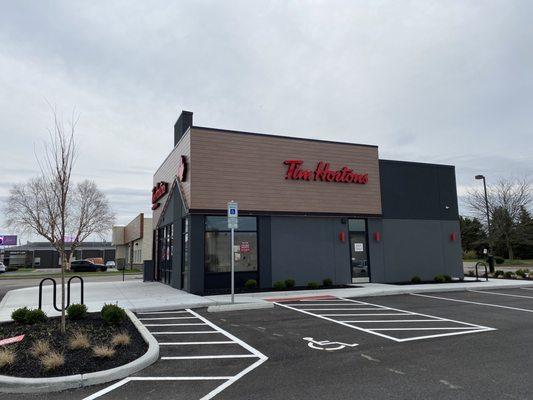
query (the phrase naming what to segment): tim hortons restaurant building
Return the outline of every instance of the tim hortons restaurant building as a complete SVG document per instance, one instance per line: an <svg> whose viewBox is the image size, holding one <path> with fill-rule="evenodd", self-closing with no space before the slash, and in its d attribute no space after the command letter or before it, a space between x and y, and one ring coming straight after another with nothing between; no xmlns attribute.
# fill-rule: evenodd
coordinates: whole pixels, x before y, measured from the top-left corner
<svg viewBox="0 0 533 400"><path fill-rule="evenodd" d="M294 278L298 287L330 278L335 285L368 282L409 282L414 275L428 281L438 274L463 277L455 172L454 166L378 159L378 146L335 142L242 132L194 126L192 113L183 111L174 127L174 147L155 174L152 200L154 235L154 278L174 287L198 294L204 294L230 288L231 257L230 232L227 226L227 202L233 200L239 204L239 226L235 233L234 257L236 287L242 287L248 279L256 279L260 288L270 288L275 281Z"/></svg>

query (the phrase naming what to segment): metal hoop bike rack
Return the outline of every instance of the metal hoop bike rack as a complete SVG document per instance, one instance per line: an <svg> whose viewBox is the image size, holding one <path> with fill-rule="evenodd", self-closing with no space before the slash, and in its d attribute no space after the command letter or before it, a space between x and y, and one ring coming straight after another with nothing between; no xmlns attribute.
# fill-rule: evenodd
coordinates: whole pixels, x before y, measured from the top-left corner
<svg viewBox="0 0 533 400"><path fill-rule="evenodd" d="M57 293L57 284L55 279L51 278L45 278L40 281L39 287L39 303L38 308L42 310L42 291L44 282L51 281L53 286L53 306L56 311L61 312L62 310L57 305L56 295ZM67 300L65 308L69 308L71 296L71 281L76 278L80 280L80 304L84 304L84 282L82 277L77 275L69 278L67 282Z"/></svg>

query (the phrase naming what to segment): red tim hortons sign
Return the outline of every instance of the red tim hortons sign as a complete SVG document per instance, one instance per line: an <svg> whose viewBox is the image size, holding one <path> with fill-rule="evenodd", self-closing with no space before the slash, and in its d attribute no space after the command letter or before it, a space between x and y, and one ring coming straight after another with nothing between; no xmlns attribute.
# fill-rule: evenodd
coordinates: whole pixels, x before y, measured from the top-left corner
<svg viewBox="0 0 533 400"><path fill-rule="evenodd" d="M319 181L339 183L344 183L367 184L368 180L368 174L357 173L348 167L344 166L337 170L331 170L329 162L319 161L315 169L313 170L303 169L303 160L285 160L284 163L287 167L285 179L311 181Z"/></svg>
<svg viewBox="0 0 533 400"><path fill-rule="evenodd" d="M168 183L166 182L159 182L153 187L152 192L152 210L153 210L157 209L160 205L159 201L168 191Z"/></svg>

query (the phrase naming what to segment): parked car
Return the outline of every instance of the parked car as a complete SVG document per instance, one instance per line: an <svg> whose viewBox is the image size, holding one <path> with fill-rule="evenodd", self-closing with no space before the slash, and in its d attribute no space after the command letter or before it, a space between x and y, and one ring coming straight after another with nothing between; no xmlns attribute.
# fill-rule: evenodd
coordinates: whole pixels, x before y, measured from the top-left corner
<svg viewBox="0 0 533 400"><path fill-rule="evenodd" d="M6 272L6 267L3 263L3 262L0 261L0 273L2 273Z"/></svg>
<svg viewBox="0 0 533 400"><path fill-rule="evenodd" d="M76 260L71 262L71 270L75 272L89 272L106 271L108 267L102 264L97 264L89 260Z"/></svg>
<svg viewBox="0 0 533 400"><path fill-rule="evenodd" d="M115 268L116 266L115 261L107 261L105 265L108 268Z"/></svg>

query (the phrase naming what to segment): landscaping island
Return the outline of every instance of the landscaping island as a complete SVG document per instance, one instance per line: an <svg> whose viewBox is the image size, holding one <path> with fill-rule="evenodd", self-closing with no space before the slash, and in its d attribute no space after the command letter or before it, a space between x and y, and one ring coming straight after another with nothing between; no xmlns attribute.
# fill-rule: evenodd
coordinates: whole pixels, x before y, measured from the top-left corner
<svg viewBox="0 0 533 400"><path fill-rule="evenodd" d="M143 356L147 351L149 346L125 310L115 305L105 305L100 313L87 313L85 305L76 304L69 307L65 334L61 334L59 317L49 318L40 310L17 309L12 315L14 321L0 324L0 340L17 337L24 335L23 339L17 342L0 345L0 373L3 377L36 378L62 377L72 375L82 375L94 372L107 370L127 364Z"/></svg>

